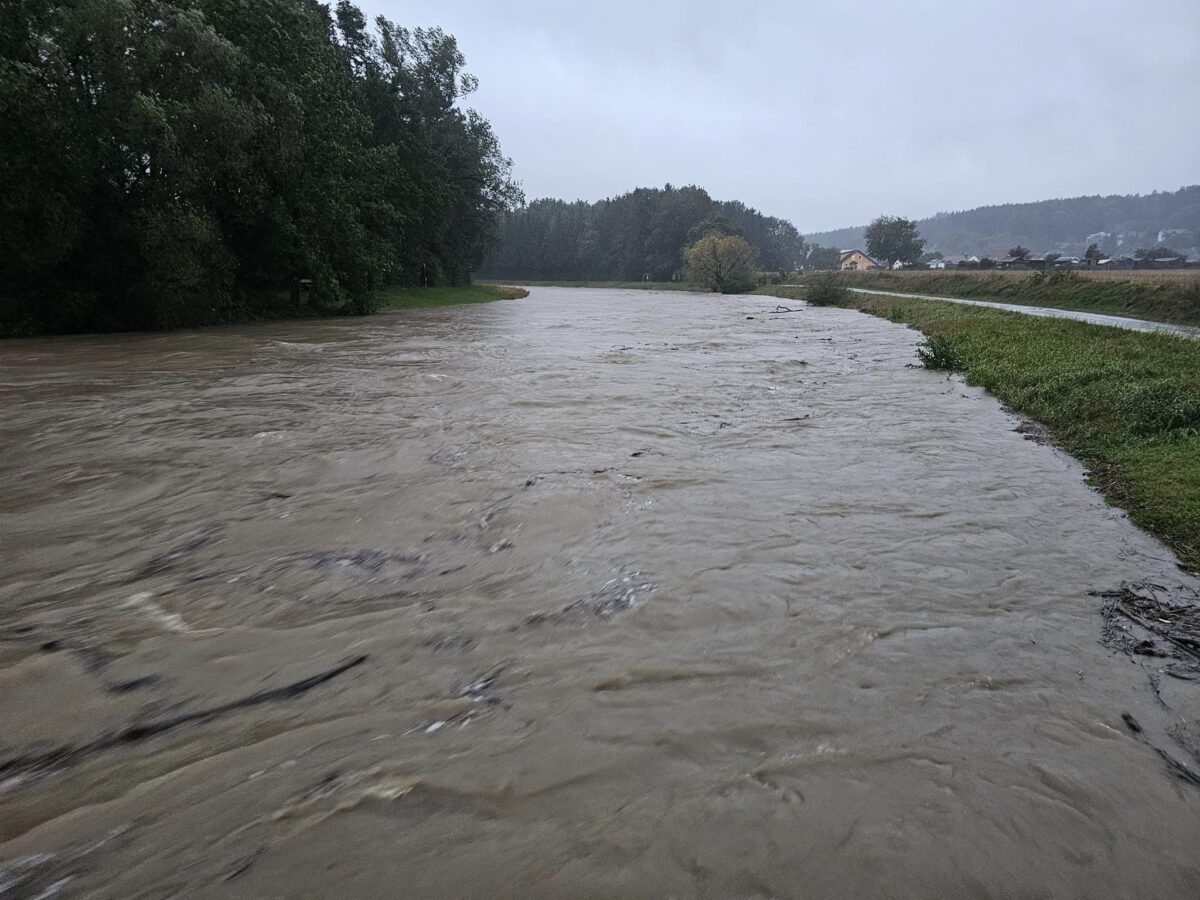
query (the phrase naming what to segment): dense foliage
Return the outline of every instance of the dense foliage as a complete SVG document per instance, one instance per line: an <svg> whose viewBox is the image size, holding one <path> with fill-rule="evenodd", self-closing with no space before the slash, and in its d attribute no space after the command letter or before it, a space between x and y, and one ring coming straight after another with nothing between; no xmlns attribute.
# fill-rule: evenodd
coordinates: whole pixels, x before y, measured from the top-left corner
<svg viewBox="0 0 1200 900"><path fill-rule="evenodd" d="M807 269L828 270L838 269L840 265L841 251L836 247L827 247L817 244L813 244L809 247L803 267Z"/></svg>
<svg viewBox="0 0 1200 900"><path fill-rule="evenodd" d="M910 220L902 217L879 216L866 228L864 235L868 254L878 261L892 264L899 262L910 264L915 262L921 257L925 241L920 235L917 225Z"/></svg>
<svg viewBox="0 0 1200 900"><path fill-rule="evenodd" d="M668 281L682 272L684 249L709 232L743 237L757 255L759 268L770 271L794 271L803 262L805 245L801 236L790 222L763 215L739 202L715 202L704 189L693 186L678 188L668 185L661 189L641 188L620 196L594 203L541 199L511 213L502 220L497 248L481 273L488 277L508 279L594 281L638 281L648 274L653 281Z"/></svg>
<svg viewBox="0 0 1200 900"><path fill-rule="evenodd" d="M1070 255L1082 255L1089 244L1095 242L1103 253L1132 253L1135 248L1167 243L1180 250L1200 251L1200 186L1189 186L1174 192L1157 192L1147 195L1095 196L990 206L962 212L946 212L916 222L929 247L948 254L1003 255L1005 249L1020 243L1040 253L1057 249ZM847 249L864 246L864 227L857 227L810 235L810 240Z"/></svg>
<svg viewBox="0 0 1200 900"><path fill-rule="evenodd" d="M723 293L744 293L754 288L753 273L754 254L747 242L741 236L713 232L702 236L685 251L685 269L689 281L713 291Z"/></svg>
<svg viewBox="0 0 1200 900"><path fill-rule="evenodd" d="M475 87L453 38L436 29L406 30L380 18L370 30L360 10L344 0L334 10L313 0L8 0L0 8L0 236L0 333L168 327L300 312L349 313L367 311L377 290L391 283L463 283L489 250L497 215L520 197L489 124L456 102Z"/></svg>

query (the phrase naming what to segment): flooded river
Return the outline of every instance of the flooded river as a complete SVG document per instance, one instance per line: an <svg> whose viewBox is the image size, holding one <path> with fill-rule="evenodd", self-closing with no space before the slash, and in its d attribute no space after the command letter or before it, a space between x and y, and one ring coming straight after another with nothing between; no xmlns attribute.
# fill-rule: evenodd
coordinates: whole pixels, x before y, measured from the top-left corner
<svg viewBox="0 0 1200 900"><path fill-rule="evenodd" d="M1023 436L993 397L912 364L916 332L840 308L773 314L777 299L540 288L524 301L182 333L8 342L0 347L0 529L0 897L215 897L1195 897L1200 878L1200 790L1171 774L1156 748L1188 760L1168 731L1200 715L1200 686L1166 677L1152 690L1155 659L1119 655L1101 645L1100 592L1130 581L1185 584L1170 554L1089 491L1078 463Z"/></svg>

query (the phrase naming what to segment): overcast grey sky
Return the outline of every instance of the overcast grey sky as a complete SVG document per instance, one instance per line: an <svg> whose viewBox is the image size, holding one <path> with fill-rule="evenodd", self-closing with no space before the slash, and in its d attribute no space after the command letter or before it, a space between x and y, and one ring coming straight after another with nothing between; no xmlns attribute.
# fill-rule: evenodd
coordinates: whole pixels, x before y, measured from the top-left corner
<svg viewBox="0 0 1200 900"><path fill-rule="evenodd" d="M803 233L861 224L882 213L916 216L995 203L1082 195L1170 190L1200 181L1200 0L903 0L864 0L846 4L748 0L615 0L583 4L523 0L365 0L363 9L407 26L439 25L455 36L481 86L468 102L491 120L528 196L595 200L641 186L698 183L719 199L739 199L769 214L789 218Z"/></svg>

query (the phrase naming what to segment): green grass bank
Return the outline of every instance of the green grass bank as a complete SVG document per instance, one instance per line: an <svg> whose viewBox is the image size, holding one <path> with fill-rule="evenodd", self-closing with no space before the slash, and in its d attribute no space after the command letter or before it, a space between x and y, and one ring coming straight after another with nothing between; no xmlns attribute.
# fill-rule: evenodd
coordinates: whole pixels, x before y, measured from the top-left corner
<svg viewBox="0 0 1200 900"><path fill-rule="evenodd" d="M443 287L400 287L388 289L381 294L378 305L378 311L424 308L486 302L504 299L518 299L528 296L528 290L494 284L472 284L463 286Z"/></svg>
<svg viewBox="0 0 1200 900"><path fill-rule="evenodd" d="M1186 569L1200 572L1200 341L935 301L852 294L841 305L915 327L927 336L920 354L926 366L963 372L968 383L986 388L1012 409L1042 424L1056 443L1085 463L1091 483L1112 503L1127 510L1132 521L1159 537L1176 553ZM804 289L772 288L762 292L790 299L803 299Z"/></svg>
<svg viewBox="0 0 1200 900"><path fill-rule="evenodd" d="M831 278L846 287L935 295L1094 312L1189 325L1200 325L1200 270L1135 271L1112 273L1094 273L1074 271L1025 272L969 271L936 271L925 270L804 274L801 283L815 277Z"/></svg>

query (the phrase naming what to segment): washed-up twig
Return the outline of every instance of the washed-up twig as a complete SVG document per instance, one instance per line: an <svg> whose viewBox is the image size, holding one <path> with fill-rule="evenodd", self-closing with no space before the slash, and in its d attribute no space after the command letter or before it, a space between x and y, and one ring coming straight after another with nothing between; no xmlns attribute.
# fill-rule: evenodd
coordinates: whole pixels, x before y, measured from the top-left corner
<svg viewBox="0 0 1200 900"><path fill-rule="evenodd" d="M1166 590L1157 585L1140 585L1125 583L1118 590L1093 593L1105 599L1103 614L1105 621L1105 642L1127 652L1146 652L1138 649L1147 641L1135 641L1126 629L1119 628L1113 620L1118 615L1145 630L1151 640L1156 639L1169 643L1175 650L1171 655L1192 665L1200 661L1200 607L1195 596L1188 596L1181 591L1181 598L1186 602L1164 606L1153 590ZM1169 655L1160 651L1152 655Z"/></svg>
<svg viewBox="0 0 1200 900"><path fill-rule="evenodd" d="M1142 727L1130 713L1122 713L1122 719L1136 740L1153 749L1166 765L1169 772L1182 780L1194 785L1200 788L1200 774L1162 749L1153 745L1147 738ZM1177 736L1176 741L1180 742Z"/></svg>
<svg viewBox="0 0 1200 900"><path fill-rule="evenodd" d="M1195 771L1185 764L1177 760L1165 751L1160 748L1154 747L1155 752L1162 758L1170 772L1178 778L1195 786L1200 787L1200 775Z"/></svg>

